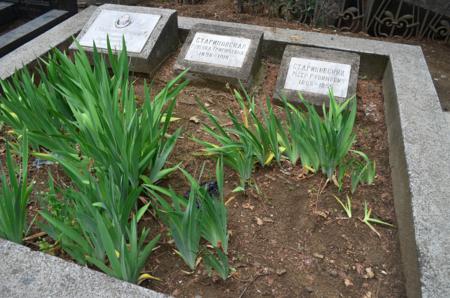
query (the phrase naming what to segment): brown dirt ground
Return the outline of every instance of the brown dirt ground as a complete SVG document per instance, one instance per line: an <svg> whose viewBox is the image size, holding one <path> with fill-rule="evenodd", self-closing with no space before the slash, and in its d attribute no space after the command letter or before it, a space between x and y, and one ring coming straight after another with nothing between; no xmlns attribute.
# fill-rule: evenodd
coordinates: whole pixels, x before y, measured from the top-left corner
<svg viewBox="0 0 450 298"><path fill-rule="evenodd" d="M333 184L326 185L323 175L306 175L299 166L293 167L286 163L256 170L254 176L261 191L261 196L251 190L246 194L233 195L231 191L237 184L237 177L231 170L226 170L226 194L230 235L229 252L230 264L236 271L226 282L209 276L201 264L194 273L186 274L188 268L174 252L175 246L167 235L167 230L149 214L143 218L142 224L149 227L154 235L160 232L163 236L158 248L151 256L145 269L162 281L145 281L142 286L179 297L261 297L405 297L397 231L391 228L378 227L380 238L358 219L363 216L363 202L367 201L375 216L395 225L395 214L392 193L381 84L377 81L361 80L358 84L358 110L356 126L358 141L355 148L365 151L377 164L377 177L374 186L360 186L353 196L353 219L346 219L343 211L334 199L333 194L343 198L350 190L339 193ZM211 89L205 86L190 84L179 97L175 112L180 119L174 126L183 126L183 133L169 161L170 164L181 163L187 170L197 176L204 161L207 169L204 180L212 179L213 161L192 155L200 149L189 136L206 137L201 130L201 125L188 120L193 116L199 116L200 122L207 121L195 103L195 97L207 104L223 123L228 123L225 113L228 108L239 114L239 109L229 90ZM259 100L272 95L279 66L268 61L263 61L257 86L252 91ZM30 166L30 175L36 182L36 191L45 191L47 187L47 171L51 171L59 184L70 183L55 165L42 167L38 170ZM154 77L154 92L160 90L173 76L172 66L178 54L173 54ZM182 192L187 191L187 182L178 172L162 183ZM150 78L135 76L138 99L143 97L143 80ZM38 204L35 197L30 207L30 220L34 217ZM38 237L34 237L25 243L34 249L38 249ZM56 248L50 252L66 259L70 258ZM36 225L30 230L31 235L38 233L39 229ZM2 141L8 137L7 129L3 129Z"/></svg>
<svg viewBox="0 0 450 298"><path fill-rule="evenodd" d="M377 163L377 177L375 185L360 187L353 197L355 218L347 220L332 195L345 197L344 193L338 193L335 186L329 185L324 188L325 178L321 175L309 176L304 174L298 166L293 168L287 164L257 170L254 176L263 195L254 193L235 195L228 193L229 223L230 236L229 253L232 266L237 272L225 282L209 278L201 265L193 274L186 274L187 267L173 251L174 247L169 238L164 239L149 261L147 270L163 280L147 282L143 285L152 289L182 297L192 297L197 294L206 297L241 297L269 296L274 297L362 297L370 293L374 297L404 297L404 292L397 233L395 229L379 228L381 239L357 218L363 216L363 203L366 199L377 216L395 224L395 216L392 194L381 84L377 81L360 81L358 85L358 97L359 103L357 123L358 142L356 147L368 153ZM180 162L192 173L198 173L204 159L191 155L200 149L188 136L206 137L201 130L201 125L190 121L189 117L198 116L201 122L206 120L195 103L195 97L208 104L211 110L226 124L225 112L229 107L238 114L239 110L229 90L213 90L201 85L189 85L179 98L175 116L182 118L178 124L184 128L183 139L178 142L170 161L174 164ZM258 86L252 91L260 100L272 94L279 66L264 60ZM155 88L159 90L173 75L172 66L177 55L173 55L155 77ZM176 174L163 183L181 192L188 190L182 175ZM230 170L226 172L226 189L231 190L236 186L237 178ZM167 231L149 216L148 225L165 235ZM368 278L366 268L370 268L376 275L372 278ZM213 162L207 160L207 169L213 168ZM141 85L142 78L137 78L137 86ZM262 219L263 225L257 225L258 219ZM206 175L205 181L213 176ZM143 94L138 86L138 94ZM346 286L345 281L352 285Z"/></svg>

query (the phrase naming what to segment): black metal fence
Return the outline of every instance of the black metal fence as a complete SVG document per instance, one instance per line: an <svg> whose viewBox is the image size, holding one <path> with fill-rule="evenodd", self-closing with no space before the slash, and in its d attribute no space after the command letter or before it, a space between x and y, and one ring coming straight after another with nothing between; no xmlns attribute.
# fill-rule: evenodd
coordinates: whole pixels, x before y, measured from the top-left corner
<svg viewBox="0 0 450 298"><path fill-rule="evenodd" d="M394 0L235 0L236 9L240 12L267 14L314 26L333 27L341 31L364 32L374 36L383 37L399 36L405 38L415 37L442 41L450 43L450 16L445 14L450 10L450 4L439 12L417 5L414 1Z"/></svg>

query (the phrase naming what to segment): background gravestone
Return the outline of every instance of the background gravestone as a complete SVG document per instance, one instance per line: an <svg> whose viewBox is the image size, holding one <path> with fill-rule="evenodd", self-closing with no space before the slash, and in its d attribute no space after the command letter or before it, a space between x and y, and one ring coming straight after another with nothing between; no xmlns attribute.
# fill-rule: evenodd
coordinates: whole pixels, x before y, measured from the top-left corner
<svg viewBox="0 0 450 298"><path fill-rule="evenodd" d="M130 70L137 72L153 74L170 54L178 47L178 33L177 14L175 10L108 4L98 7L77 38L80 44L89 52L93 52L93 40L100 53L107 54L107 46L106 39L108 34L110 40L111 46L116 52L122 49L122 35L125 38L128 54L130 58ZM73 43L70 48L75 51L76 47Z"/></svg>
<svg viewBox="0 0 450 298"><path fill-rule="evenodd" d="M287 45L283 55L274 96L275 100L281 100L281 96L285 96L290 102L299 103L300 101L298 94L300 92L305 100L316 105L328 104L329 96L328 98L329 89L331 88L337 100L342 101L356 95L357 80L358 76L360 59L359 55L347 52L324 49Z"/></svg>
<svg viewBox="0 0 450 298"><path fill-rule="evenodd" d="M189 68L188 76L191 80L203 82L203 81L210 80L222 83L229 83L239 87L239 80L246 87L250 87L256 73L260 64L260 46L263 34L259 31L241 29L222 26L218 26L202 24L196 24L191 30L183 46L175 64L174 68L177 73Z"/></svg>

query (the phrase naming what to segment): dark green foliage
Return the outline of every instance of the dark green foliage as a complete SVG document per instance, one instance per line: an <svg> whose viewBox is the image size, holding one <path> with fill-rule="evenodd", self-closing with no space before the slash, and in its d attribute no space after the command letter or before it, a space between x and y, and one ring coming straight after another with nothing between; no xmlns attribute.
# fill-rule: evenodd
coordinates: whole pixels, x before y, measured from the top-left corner
<svg viewBox="0 0 450 298"><path fill-rule="evenodd" d="M110 275L129 282L137 283L138 279L148 257L159 240L159 235L145 245L149 232L145 227L139 235L137 228L137 224L147 209L148 205L141 207L129 222L128 217L131 213L131 207L134 207L140 193L140 189L130 193L126 198L122 197L119 187L112 184L109 176L101 176L97 178L88 178L89 183L77 185L77 189L56 190L49 195L56 195L59 191L73 209L69 221L64 221L48 211L40 211L41 216L49 223L44 228L52 238L60 242L63 249L77 262L81 264L90 263ZM127 211L117 208L117 206L127 206Z"/></svg>
<svg viewBox="0 0 450 298"><path fill-rule="evenodd" d="M158 215L169 229L170 233L174 239L178 252L189 267L193 270L196 268L199 255L207 256L209 262L214 270L220 264L221 268L219 274L223 277L224 271L228 272L228 261L225 255L228 247L227 214L227 210L223 200L223 161L219 158L216 169L216 174L219 192L219 197L215 198L208 193L207 189L203 188L190 174L181 169L191 186L188 200L183 196L179 195L172 190L157 186L153 184L146 185L147 190L154 201L155 206L158 211ZM218 259L205 248L201 250L201 238L207 241L216 251Z"/></svg>
<svg viewBox="0 0 450 298"><path fill-rule="evenodd" d="M21 152L22 162L21 169L17 166L11 154L9 145L6 146L6 167L8 176L4 171L3 165L0 161L1 171L0 208L0 237L21 244L26 230L27 220L27 207L29 198L32 191L32 185L27 185L28 161L28 134L25 132L21 146Z"/></svg>

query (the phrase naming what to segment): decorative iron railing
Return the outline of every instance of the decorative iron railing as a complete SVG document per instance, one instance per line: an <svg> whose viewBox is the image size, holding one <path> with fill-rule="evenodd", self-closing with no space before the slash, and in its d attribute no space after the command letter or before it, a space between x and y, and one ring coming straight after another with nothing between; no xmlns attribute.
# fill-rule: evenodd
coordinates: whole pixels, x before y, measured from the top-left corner
<svg viewBox="0 0 450 298"><path fill-rule="evenodd" d="M236 9L240 12L263 13L277 16L285 19L316 26L330 26L342 31L363 32L379 37L388 37L399 36L405 38L417 37L443 41L450 44L450 16L416 5L414 1L394 0L235 0ZM450 12L450 3L445 9Z"/></svg>

